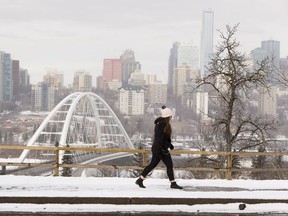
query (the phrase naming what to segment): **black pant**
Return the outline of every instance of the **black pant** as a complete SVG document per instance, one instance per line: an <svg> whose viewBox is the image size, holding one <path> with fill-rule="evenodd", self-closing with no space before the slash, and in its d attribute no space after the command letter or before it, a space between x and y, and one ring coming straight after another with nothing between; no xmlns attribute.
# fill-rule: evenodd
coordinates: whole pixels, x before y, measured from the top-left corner
<svg viewBox="0 0 288 216"><path fill-rule="evenodd" d="M144 177L146 177L159 163L162 160L165 165L167 169L167 174L170 181L174 180L173 164L171 156L169 152L165 153L153 153L152 156L151 162L145 167L141 175Z"/></svg>

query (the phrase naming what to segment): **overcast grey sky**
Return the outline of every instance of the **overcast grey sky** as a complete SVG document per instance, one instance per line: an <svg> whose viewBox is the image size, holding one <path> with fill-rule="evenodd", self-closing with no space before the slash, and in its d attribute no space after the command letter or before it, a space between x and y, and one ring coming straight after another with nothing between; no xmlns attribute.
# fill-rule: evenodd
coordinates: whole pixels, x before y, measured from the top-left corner
<svg viewBox="0 0 288 216"><path fill-rule="evenodd" d="M202 22L202 11L209 8L214 11L214 17L215 35L214 44L217 44L218 38L217 29L224 30L226 24L233 25L240 23L237 38L241 44L241 51L249 54L252 49L261 46L261 41L271 39L280 41L281 51L281 57L288 57L288 0L3 0L2 0L0 0L0 50L10 53L13 59L20 60L21 67L29 70L33 85L42 80L44 74L55 69L65 74L65 84L71 83L75 71L84 70L90 73L93 77L93 84L95 84L96 77L102 74L103 58L119 58L125 49L134 49L136 60L142 64L142 73L156 73L160 79L167 82L167 74L169 51L174 41L192 41L200 47L200 38Z"/></svg>

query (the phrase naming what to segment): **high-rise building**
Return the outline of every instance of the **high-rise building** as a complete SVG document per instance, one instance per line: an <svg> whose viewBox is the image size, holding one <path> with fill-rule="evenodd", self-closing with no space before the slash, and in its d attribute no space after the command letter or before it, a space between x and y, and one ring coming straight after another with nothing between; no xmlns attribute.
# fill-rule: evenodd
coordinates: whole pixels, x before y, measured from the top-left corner
<svg viewBox="0 0 288 216"><path fill-rule="evenodd" d="M118 91L119 89L120 87L121 89L122 83L122 82L117 80L113 80L109 82L108 83L108 88L111 90Z"/></svg>
<svg viewBox="0 0 288 216"><path fill-rule="evenodd" d="M100 89L104 89L103 82L103 76L97 76L96 79L96 88L100 90Z"/></svg>
<svg viewBox="0 0 288 216"><path fill-rule="evenodd" d="M278 69L280 68L280 41L269 40L267 41L262 41L261 43L261 47L255 48L255 49L251 51L251 55L254 67L258 68L257 67L257 63L259 63L263 60L268 57L269 61L273 61L273 65Z"/></svg>
<svg viewBox="0 0 288 216"><path fill-rule="evenodd" d="M274 66L278 69L280 68L280 41L270 40L266 40L268 41L262 41L261 44L261 49L265 50L267 54L267 56L270 60L274 60L273 61Z"/></svg>
<svg viewBox="0 0 288 216"><path fill-rule="evenodd" d="M141 66L140 63L135 61L134 51L133 51L129 49L127 50L125 50L123 54L120 57L120 58L122 62L122 70L121 81L125 83L127 83L130 78L131 74L136 70L141 70Z"/></svg>
<svg viewBox="0 0 288 216"><path fill-rule="evenodd" d="M31 102L31 92L30 77L28 73L28 70L21 68L19 70L19 97L22 104L24 106L30 107L32 103Z"/></svg>
<svg viewBox="0 0 288 216"><path fill-rule="evenodd" d="M146 85L148 85L156 83L163 83L160 81L158 81L157 76L156 74L146 74L145 77Z"/></svg>
<svg viewBox="0 0 288 216"><path fill-rule="evenodd" d="M260 48L256 48L252 50L251 53L252 61L254 68L255 68L259 67L256 65L261 64L259 63L263 60L267 57L267 53L264 49Z"/></svg>
<svg viewBox="0 0 288 216"><path fill-rule="evenodd" d="M196 114L197 114L201 116L201 119L207 119L208 117L208 92L197 92L193 95L195 96L194 102L195 100L195 107L194 107Z"/></svg>
<svg viewBox="0 0 288 216"><path fill-rule="evenodd" d="M122 61L119 59L104 59L103 66L102 76L103 86L104 88L108 88L108 82L112 81L113 80L121 81L122 77Z"/></svg>
<svg viewBox="0 0 288 216"><path fill-rule="evenodd" d="M119 110L122 114L129 115L143 115L144 113L144 106L145 92L143 88L139 86L137 86L123 85L119 90Z"/></svg>
<svg viewBox="0 0 288 216"><path fill-rule="evenodd" d="M63 73L51 72L50 72L43 76L43 81L48 83L52 86L57 87L55 88L59 88L63 87L64 76Z"/></svg>
<svg viewBox="0 0 288 216"><path fill-rule="evenodd" d="M36 85L32 85L31 96L32 109L36 111L50 111L54 108L57 103L57 88L56 88L48 83L44 82L40 82Z"/></svg>
<svg viewBox="0 0 288 216"><path fill-rule="evenodd" d="M288 56L285 58L280 58L280 70L287 71L288 71Z"/></svg>
<svg viewBox="0 0 288 216"><path fill-rule="evenodd" d="M20 98L20 74L19 61L17 60L12 60L12 72L13 88L13 100L19 100Z"/></svg>
<svg viewBox="0 0 288 216"><path fill-rule="evenodd" d="M139 70L136 69L133 73L132 72L128 81L129 86L130 85L137 86L141 86L143 87L146 83L145 77L144 73L143 73Z"/></svg>
<svg viewBox="0 0 288 216"><path fill-rule="evenodd" d="M39 83L36 85L32 85L31 88L31 102L32 110L36 111L41 110L42 110L42 93L41 95L42 91L41 84Z"/></svg>
<svg viewBox="0 0 288 216"><path fill-rule="evenodd" d="M2 101L6 102L14 100L15 101L21 101L23 106L24 105L30 105L30 91L31 93L30 81L28 71L20 68L20 64L19 60L14 60L12 59L10 54L3 51L0 51L0 101ZM29 98L27 101L27 94Z"/></svg>
<svg viewBox="0 0 288 216"><path fill-rule="evenodd" d="M277 89L276 87L272 87L269 92L270 93L263 93L260 95L259 108L261 114L271 116L276 117L277 111Z"/></svg>
<svg viewBox="0 0 288 216"><path fill-rule="evenodd" d="M25 69L20 68L20 79L19 83L21 87L30 85L30 77L27 70Z"/></svg>
<svg viewBox="0 0 288 216"><path fill-rule="evenodd" d="M166 104L167 102L167 84L157 83L153 83L149 85L148 86L147 91L147 95L148 103L151 104Z"/></svg>
<svg viewBox="0 0 288 216"><path fill-rule="evenodd" d="M0 102L4 100L4 52L0 51Z"/></svg>
<svg viewBox="0 0 288 216"><path fill-rule="evenodd" d="M13 92L12 73L12 61L9 53L7 53L0 51L0 101L10 101L12 100Z"/></svg>
<svg viewBox="0 0 288 216"><path fill-rule="evenodd" d="M178 76L173 73L175 73L175 69L181 67L179 66L184 65L188 66L193 69L199 68L199 48L196 46L191 42L175 42L170 50L169 62L168 75L168 88L170 92L174 92L173 87L173 83L175 83L176 82L172 79Z"/></svg>
<svg viewBox="0 0 288 216"><path fill-rule="evenodd" d="M174 70L177 66L177 58L178 46L178 42L175 42L170 50L170 53L168 65L168 91L171 92L173 91L173 74Z"/></svg>
<svg viewBox="0 0 288 216"><path fill-rule="evenodd" d="M207 74L207 70L206 68L208 65L209 61L212 56L213 52L213 47L214 27L214 12L210 10L204 10L202 16L202 22L201 41L201 50L200 63L201 75L202 77Z"/></svg>
<svg viewBox="0 0 288 216"><path fill-rule="evenodd" d="M79 71L74 74L73 85L73 87L74 91L78 91L87 92L91 91L92 87L92 76L87 72Z"/></svg>
<svg viewBox="0 0 288 216"><path fill-rule="evenodd" d="M190 83L193 78L195 79L199 74L199 70L195 68L191 68L189 65L183 64L174 69L173 76L173 95L183 97L185 89L187 84Z"/></svg>
<svg viewBox="0 0 288 216"><path fill-rule="evenodd" d="M256 69L260 67L261 61L263 61L266 57L270 61L269 65L271 69L271 71L270 71L272 74L278 70L280 69L280 43L279 41L269 40L267 41L262 41L261 43L261 47L259 48L257 48L251 51L251 55L253 63L253 67Z"/></svg>

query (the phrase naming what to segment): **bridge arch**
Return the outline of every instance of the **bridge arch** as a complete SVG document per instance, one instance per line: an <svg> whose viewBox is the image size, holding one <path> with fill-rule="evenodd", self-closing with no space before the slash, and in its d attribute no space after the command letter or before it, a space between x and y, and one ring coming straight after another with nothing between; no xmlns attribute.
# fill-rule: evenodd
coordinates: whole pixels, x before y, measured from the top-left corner
<svg viewBox="0 0 288 216"><path fill-rule="evenodd" d="M69 95L58 104L56 106L43 121L29 141L27 146L53 146L57 145L62 146L85 147L96 147L103 148L112 146L115 148L126 148L135 149L119 119L107 103L101 97L94 93L90 92L76 92ZM31 151L28 150L24 150L19 158L22 163Z"/></svg>

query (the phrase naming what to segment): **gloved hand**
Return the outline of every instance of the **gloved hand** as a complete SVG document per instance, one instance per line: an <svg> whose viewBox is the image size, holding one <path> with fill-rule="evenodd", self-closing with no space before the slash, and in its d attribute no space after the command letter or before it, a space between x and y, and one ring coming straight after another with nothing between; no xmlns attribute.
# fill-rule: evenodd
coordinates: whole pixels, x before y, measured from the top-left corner
<svg viewBox="0 0 288 216"><path fill-rule="evenodd" d="M174 149L174 145L172 144L171 143L169 148L172 150Z"/></svg>
<svg viewBox="0 0 288 216"><path fill-rule="evenodd" d="M167 148L165 151L163 148L162 150L162 154L166 155L170 155L170 153Z"/></svg>

